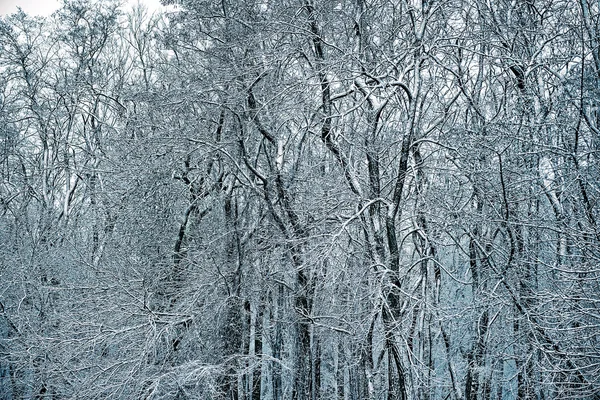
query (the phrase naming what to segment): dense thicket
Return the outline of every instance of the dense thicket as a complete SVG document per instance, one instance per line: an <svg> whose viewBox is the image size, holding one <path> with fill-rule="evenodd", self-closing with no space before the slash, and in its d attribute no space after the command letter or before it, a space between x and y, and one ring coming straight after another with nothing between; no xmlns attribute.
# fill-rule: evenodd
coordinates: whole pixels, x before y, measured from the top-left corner
<svg viewBox="0 0 600 400"><path fill-rule="evenodd" d="M16 13L0 20L0 398L315 400L320 399L600 399L600 9L590 0L416 0L182 0L165 15L151 15L139 7L126 14L112 1L65 0L63 7L47 19Z"/></svg>

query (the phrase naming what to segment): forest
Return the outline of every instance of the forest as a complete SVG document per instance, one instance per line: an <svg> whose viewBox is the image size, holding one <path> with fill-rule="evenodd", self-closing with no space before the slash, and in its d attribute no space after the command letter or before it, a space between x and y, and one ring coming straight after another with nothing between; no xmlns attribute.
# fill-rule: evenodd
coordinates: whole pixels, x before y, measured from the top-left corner
<svg viewBox="0 0 600 400"><path fill-rule="evenodd" d="M165 10L152 13L141 4L129 10L114 0L63 0L61 8L48 17L32 17L21 11L0 18L0 399L419 400L600 400L600 3L592 0L164 0Z"/></svg>

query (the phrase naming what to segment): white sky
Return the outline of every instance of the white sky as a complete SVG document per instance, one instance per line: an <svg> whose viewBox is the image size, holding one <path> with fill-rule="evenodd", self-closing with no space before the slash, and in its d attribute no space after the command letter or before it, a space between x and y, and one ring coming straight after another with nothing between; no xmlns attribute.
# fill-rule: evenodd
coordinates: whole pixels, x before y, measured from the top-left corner
<svg viewBox="0 0 600 400"><path fill-rule="evenodd" d="M27 14L46 16L50 14L54 11L59 8L61 2L58 0L0 0L0 16L12 13L17 11L17 6L21 7ZM145 4L149 10L153 11L161 8L160 0L139 0L139 2ZM136 4L138 0L124 0L130 4Z"/></svg>

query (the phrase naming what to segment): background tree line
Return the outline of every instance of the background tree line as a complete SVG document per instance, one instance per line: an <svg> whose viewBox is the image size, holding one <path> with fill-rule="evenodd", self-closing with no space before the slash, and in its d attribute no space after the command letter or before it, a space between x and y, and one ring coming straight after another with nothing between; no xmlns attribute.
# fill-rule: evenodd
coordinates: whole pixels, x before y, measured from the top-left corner
<svg viewBox="0 0 600 400"><path fill-rule="evenodd" d="M0 398L87 398L280 400L355 399L600 399L600 170L600 25L598 3L585 0L428 0L179 0L177 8L159 16L138 7L126 14L114 1L65 0L61 9L46 19L16 13L0 20Z"/></svg>

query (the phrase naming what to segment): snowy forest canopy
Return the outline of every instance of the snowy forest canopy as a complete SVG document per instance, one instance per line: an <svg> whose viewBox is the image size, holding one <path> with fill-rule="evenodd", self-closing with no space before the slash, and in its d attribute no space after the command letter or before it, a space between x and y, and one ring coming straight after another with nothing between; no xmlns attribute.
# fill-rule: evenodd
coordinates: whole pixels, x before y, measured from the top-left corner
<svg viewBox="0 0 600 400"><path fill-rule="evenodd" d="M0 399L206 399L251 400L388 399L413 400L600 399L600 4L587 0L183 0L164 14L151 14L139 6L126 13L113 1L65 0L61 9L45 19L18 13L0 19Z"/></svg>

